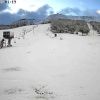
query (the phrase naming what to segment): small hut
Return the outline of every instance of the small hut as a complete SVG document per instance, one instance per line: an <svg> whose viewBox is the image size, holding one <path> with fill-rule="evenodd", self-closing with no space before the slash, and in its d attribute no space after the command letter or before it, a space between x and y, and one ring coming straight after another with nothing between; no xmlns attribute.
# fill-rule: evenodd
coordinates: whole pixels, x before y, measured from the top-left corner
<svg viewBox="0 0 100 100"><path fill-rule="evenodd" d="M14 33L9 31L4 31L3 33L3 37L4 39L8 39L8 46L7 44L8 47L12 46L11 43L12 38L14 38Z"/></svg>

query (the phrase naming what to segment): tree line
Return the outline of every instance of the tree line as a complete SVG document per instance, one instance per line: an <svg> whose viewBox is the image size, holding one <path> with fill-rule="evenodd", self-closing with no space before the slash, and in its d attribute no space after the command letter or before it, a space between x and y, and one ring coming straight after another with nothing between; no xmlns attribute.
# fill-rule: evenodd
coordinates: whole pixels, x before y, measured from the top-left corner
<svg viewBox="0 0 100 100"><path fill-rule="evenodd" d="M69 33L74 34L74 33L78 34L78 32L81 32L83 35L85 33L87 36L89 32L90 31L88 25L86 24L88 23L82 20L77 20L63 19L58 19L56 20L52 20L51 23L51 31L54 33Z"/></svg>

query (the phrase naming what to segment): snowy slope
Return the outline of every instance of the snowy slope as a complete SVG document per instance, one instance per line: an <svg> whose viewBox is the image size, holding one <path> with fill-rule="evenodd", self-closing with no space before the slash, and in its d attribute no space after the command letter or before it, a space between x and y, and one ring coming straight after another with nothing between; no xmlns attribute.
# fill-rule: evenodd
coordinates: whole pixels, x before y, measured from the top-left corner
<svg viewBox="0 0 100 100"><path fill-rule="evenodd" d="M56 38L53 38L53 36L49 30L50 25L48 24L43 24L45 25L41 25L35 26L34 31L33 30L33 26L30 26L13 29L12 30L16 35L16 43L11 42L13 43L13 47L0 49L0 100L100 100L100 76L99 78L100 72L100 41L100 37L98 36L80 36L69 34L64 34L60 35ZM21 36L23 28L30 31L25 35L24 40ZM3 32L1 31L0 31L1 34ZM62 40L59 39L62 38Z"/></svg>

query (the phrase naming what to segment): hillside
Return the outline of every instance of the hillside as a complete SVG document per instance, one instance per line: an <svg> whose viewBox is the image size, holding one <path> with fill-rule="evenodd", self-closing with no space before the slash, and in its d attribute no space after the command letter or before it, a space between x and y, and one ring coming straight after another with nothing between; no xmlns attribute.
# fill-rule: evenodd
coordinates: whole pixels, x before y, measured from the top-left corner
<svg viewBox="0 0 100 100"><path fill-rule="evenodd" d="M95 16L77 16L65 15L58 13L57 14L53 14L48 16L46 20L49 21L47 20L51 21L52 20L65 19L78 20L91 21L95 21L100 22L100 18Z"/></svg>
<svg viewBox="0 0 100 100"><path fill-rule="evenodd" d="M100 73L100 37L96 35L81 36L73 34L59 34L55 39L54 36L50 30L50 24L40 24L38 25L34 25L21 27L13 29L9 29L15 33L15 38L12 42L12 47L8 48L8 47L0 49L0 100L100 100L100 77L99 79ZM2 38L2 32L6 30L0 30L0 34ZM25 31L25 37L23 34ZM13 42L16 41L16 43Z"/></svg>

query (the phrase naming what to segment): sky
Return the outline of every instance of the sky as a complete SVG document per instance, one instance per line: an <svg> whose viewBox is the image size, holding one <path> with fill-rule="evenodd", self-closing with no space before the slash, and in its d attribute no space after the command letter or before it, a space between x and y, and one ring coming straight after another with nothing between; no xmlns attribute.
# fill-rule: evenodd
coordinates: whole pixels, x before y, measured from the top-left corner
<svg viewBox="0 0 100 100"><path fill-rule="evenodd" d="M34 18L32 17L39 19L45 18L47 16L51 14L60 13L66 15L83 16L100 16L100 0L16 0L16 3L5 3L5 0L0 0L0 23L9 23L22 18ZM8 0L11 1L13 0Z"/></svg>

